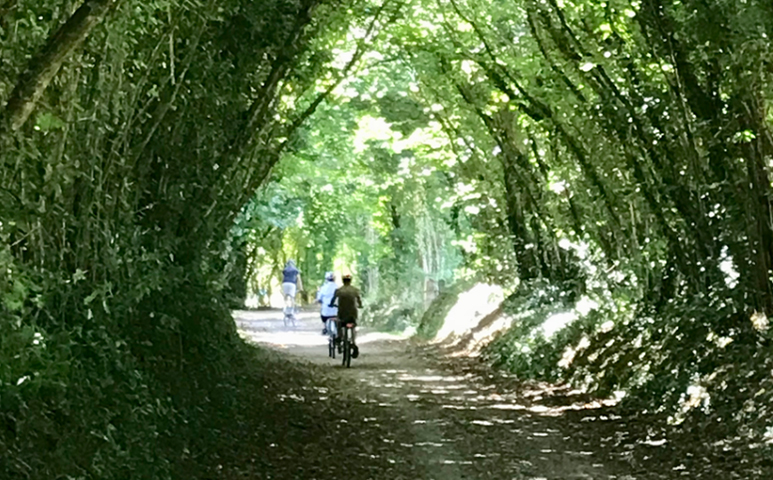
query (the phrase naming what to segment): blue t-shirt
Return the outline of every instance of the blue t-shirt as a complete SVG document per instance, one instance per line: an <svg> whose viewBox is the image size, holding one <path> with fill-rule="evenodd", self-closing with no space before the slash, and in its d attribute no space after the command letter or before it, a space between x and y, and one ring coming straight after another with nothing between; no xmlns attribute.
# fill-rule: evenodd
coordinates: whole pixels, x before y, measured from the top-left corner
<svg viewBox="0 0 773 480"><path fill-rule="evenodd" d="M283 283L288 283L297 284L298 275L300 273L298 269L293 267L288 267L283 270Z"/></svg>

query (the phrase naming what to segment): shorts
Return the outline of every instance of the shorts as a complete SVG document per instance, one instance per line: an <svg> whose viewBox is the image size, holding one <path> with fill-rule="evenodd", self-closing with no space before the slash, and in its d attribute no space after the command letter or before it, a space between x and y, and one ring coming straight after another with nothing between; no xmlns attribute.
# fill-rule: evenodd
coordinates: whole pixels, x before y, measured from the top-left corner
<svg viewBox="0 0 773 480"><path fill-rule="evenodd" d="M334 316L327 316L321 315L321 320L324 324L325 323L329 320L335 319L338 317Z"/></svg>
<svg viewBox="0 0 773 480"><path fill-rule="evenodd" d="M322 317L324 320L328 335L335 337L337 337L339 329L336 321L336 317Z"/></svg>
<svg viewBox="0 0 773 480"><path fill-rule="evenodd" d="M293 283L283 283L282 286L282 290L284 295L286 296L290 296L294 298L296 295L297 289L297 285Z"/></svg>

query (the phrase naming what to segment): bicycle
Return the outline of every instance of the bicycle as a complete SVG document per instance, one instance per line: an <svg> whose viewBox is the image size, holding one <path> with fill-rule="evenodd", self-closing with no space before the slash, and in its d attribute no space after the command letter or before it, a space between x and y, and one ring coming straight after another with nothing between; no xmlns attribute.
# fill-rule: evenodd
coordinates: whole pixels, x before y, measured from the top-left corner
<svg viewBox="0 0 773 480"><path fill-rule="evenodd" d="M293 307L287 306L283 309L284 315L283 321L285 327L292 325L292 327L296 327L296 309Z"/></svg>
<svg viewBox="0 0 773 480"><path fill-rule="evenodd" d="M347 322L343 327L343 336L342 340L343 344L342 353L343 357L342 362L342 366L350 368L352 358L357 358L359 353L358 348L355 342L355 333L354 335L355 324Z"/></svg>
<svg viewBox="0 0 773 480"><path fill-rule="evenodd" d="M285 305L283 309L284 316L283 320L284 322L284 326L287 327L292 323L292 327L296 327L296 314L298 310L297 306L295 302L295 297L285 293L284 300Z"/></svg>

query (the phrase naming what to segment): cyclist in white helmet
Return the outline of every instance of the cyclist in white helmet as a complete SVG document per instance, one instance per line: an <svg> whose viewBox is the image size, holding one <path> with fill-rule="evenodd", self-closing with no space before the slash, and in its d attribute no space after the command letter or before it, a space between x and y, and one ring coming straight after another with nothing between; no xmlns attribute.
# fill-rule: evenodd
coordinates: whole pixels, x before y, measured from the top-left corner
<svg viewBox="0 0 773 480"><path fill-rule="evenodd" d="M323 335L336 333L336 327L334 319L337 317L338 309L336 306L330 306L329 304L333 297L337 288L335 281L335 276L333 272L326 272L325 277L325 282L320 288L317 294L316 301L321 304L320 316L323 323Z"/></svg>

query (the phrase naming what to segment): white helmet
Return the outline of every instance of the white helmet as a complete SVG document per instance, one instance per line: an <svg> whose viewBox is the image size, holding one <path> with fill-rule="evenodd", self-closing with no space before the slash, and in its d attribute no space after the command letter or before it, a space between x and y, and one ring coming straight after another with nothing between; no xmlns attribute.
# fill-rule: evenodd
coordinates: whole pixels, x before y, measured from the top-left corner
<svg viewBox="0 0 773 480"><path fill-rule="evenodd" d="M325 279L329 281L333 281L335 278L335 276L333 272L332 271L328 271L325 275Z"/></svg>

